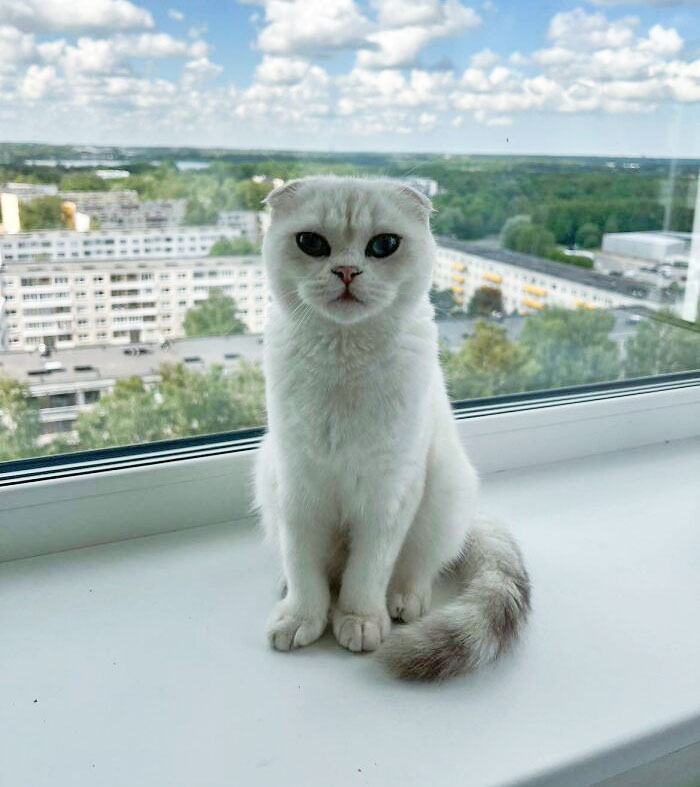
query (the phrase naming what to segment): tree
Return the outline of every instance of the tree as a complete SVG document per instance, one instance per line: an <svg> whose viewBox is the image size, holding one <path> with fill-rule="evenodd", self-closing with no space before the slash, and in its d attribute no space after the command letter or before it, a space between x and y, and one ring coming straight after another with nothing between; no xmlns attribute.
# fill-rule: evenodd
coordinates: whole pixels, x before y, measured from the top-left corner
<svg viewBox="0 0 700 787"><path fill-rule="evenodd" d="M181 364L163 364L160 370L162 380L160 388L164 418L174 436L214 433L248 427L264 423L264 382L259 366L243 363L234 374L227 376L224 368L217 365L209 367L203 372L188 370Z"/></svg>
<svg viewBox="0 0 700 787"><path fill-rule="evenodd" d="M226 295L218 288L211 288L206 300L201 301L187 311L183 325L186 336L190 337L216 335L229 335L245 332L245 325L236 317L236 305L233 299Z"/></svg>
<svg viewBox="0 0 700 787"><path fill-rule="evenodd" d="M450 290L439 290L432 286L429 295L431 304L433 305L437 319L443 319L452 315L454 311L459 307L454 299Z"/></svg>
<svg viewBox="0 0 700 787"><path fill-rule="evenodd" d="M252 180L245 180L236 184L236 189L237 195L241 208L248 210L260 211L262 208L262 202L272 189L272 183L265 181L259 183Z"/></svg>
<svg viewBox="0 0 700 787"><path fill-rule="evenodd" d="M62 198L55 196L39 197L20 204L20 217L22 229L26 231L60 228L64 226L62 220Z"/></svg>
<svg viewBox="0 0 700 787"><path fill-rule="evenodd" d="M583 248L599 248L601 243L602 235L601 231L598 225L588 222L581 226L576 233L576 245Z"/></svg>
<svg viewBox="0 0 700 787"><path fill-rule="evenodd" d="M620 363L618 347L608 336L614 325L614 317L606 312L581 308L574 310L559 308L549 308L527 317L519 339L520 344L529 357L536 365L536 371L530 382L533 389L544 389L618 379L620 372Z"/></svg>
<svg viewBox="0 0 700 787"><path fill-rule="evenodd" d="M90 411L80 413L75 423L77 441L55 440L50 446L57 451L82 450L140 443L231 430L259 425L265 422L264 405L264 381L259 365L242 362L238 368L229 374L220 366L209 367L203 372L186 369L183 364L162 364L159 369L161 381L148 389L139 376L118 380L112 393L105 394Z"/></svg>
<svg viewBox="0 0 700 787"><path fill-rule="evenodd" d="M483 286L476 290L470 301L467 312L469 316L490 316L494 311L503 315L504 309L501 291L500 289L486 286Z"/></svg>
<svg viewBox="0 0 700 787"><path fill-rule="evenodd" d="M522 253L532 254L537 256L546 257L548 252L554 248L555 244L554 235L544 227L531 223L523 223L512 228L507 232L503 234L503 243L505 247Z"/></svg>
<svg viewBox="0 0 700 787"><path fill-rule="evenodd" d="M240 237L231 239L221 238L213 244L209 252L209 256L233 256L250 254L259 252L257 247L247 238Z"/></svg>
<svg viewBox="0 0 700 787"><path fill-rule="evenodd" d="M452 399L458 399L489 396L499 394L527 390L533 371L533 365L521 347L515 342L509 339L503 327L480 320L476 324L474 333L464 341L459 349L453 354L443 348L442 359L448 391Z"/></svg>
<svg viewBox="0 0 700 787"><path fill-rule="evenodd" d="M626 377L637 377L691 370L700 368L700 332L677 326L659 320L649 319L639 325L635 335L629 337L625 343L625 356L624 371Z"/></svg>
<svg viewBox="0 0 700 787"><path fill-rule="evenodd" d="M112 393L103 395L91 410L79 414L74 425L74 430L77 436L76 444L70 446L62 445L63 450L85 450L120 445L130 445L162 439L166 437L166 424L154 389L145 387L141 378L137 376L117 380Z"/></svg>
<svg viewBox="0 0 700 787"><path fill-rule="evenodd" d="M101 178L92 172L75 172L65 174L61 179L59 187L60 191L104 191L108 190L108 186L105 180Z"/></svg>
<svg viewBox="0 0 700 787"><path fill-rule="evenodd" d="M17 380L5 374L0 373L0 460L9 460L33 456L38 452L37 440L41 432L38 406L30 396L29 388Z"/></svg>
<svg viewBox="0 0 700 787"><path fill-rule="evenodd" d="M218 216L218 212L215 207L205 203L204 201L198 198L191 198L187 200L184 222L187 225L201 226L214 224Z"/></svg>

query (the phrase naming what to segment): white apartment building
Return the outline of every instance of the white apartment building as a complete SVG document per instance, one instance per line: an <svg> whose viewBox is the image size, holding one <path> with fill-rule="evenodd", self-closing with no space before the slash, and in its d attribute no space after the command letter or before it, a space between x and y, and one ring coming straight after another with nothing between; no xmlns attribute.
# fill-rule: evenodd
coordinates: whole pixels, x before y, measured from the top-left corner
<svg viewBox="0 0 700 787"><path fill-rule="evenodd" d="M261 217L263 213L258 211L238 210L232 210L230 211L223 211L218 214L217 225L239 229L243 237L247 238L256 244L261 240L262 230Z"/></svg>
<svg viewBox="0 0 700 787"><path fill-rule="evenodd" d="M691 239L691 233L637 232L624 232L620 233L607 233L603 235L602 244L603 252L631 257L642 260L652 261L658 263L672 263L678 259L687 261L690 249Z"/></svg>
<svg viewBox="0 0 700 787"><path fill-rule="evenodd" d="M239 317L250 333L261 333L265 322L268 300L268 289L260 256L212 257L186 259L112 260L35 262L6 262L0 271L0 336L2 349L31 350L43 345L64 349L93 345L117 345L138 342L156 342L184 336L183 321L188 309L207 297L211 288L218 288L235 300Z"/></svg>
<svg viewBox="0 0 700 787"><path fill-rule="evenodd" d="M471 243L439 238L436 266L433 275L434 284L439 290L450 289L457 303L466 311L473 295L480 287L487 286L500 290L505 311L509 313L529 314L548 306L557 306L570 309L581 307L592 309L632 305L640 305L658 309L658 303L650 301L648 285L606 275L572 265L501 249L487 249Z"/></svg>
<svg viewBox="0 0 700 787"><path fill-rule="evenodd" d="M154 259L206 256L214 243L221 238L235 238L243 236L240 229L222 226L188 226L131 230L97 230L78 233L70 230L48 230L7 235L0 235L0 263L29 260L76 260L92 258L103 259Z"/></svg>
<svg viewBox="0 0 700 787"><path fill-rule="evenodd" d="M186 211L186 199L140 200L137 192L133 190L112 190L110 191L88 191L58 192L62 199L75 203L78 210L90 216L91 220L96 221L101 229L131 229L179 226L184 219Z"/></svg>

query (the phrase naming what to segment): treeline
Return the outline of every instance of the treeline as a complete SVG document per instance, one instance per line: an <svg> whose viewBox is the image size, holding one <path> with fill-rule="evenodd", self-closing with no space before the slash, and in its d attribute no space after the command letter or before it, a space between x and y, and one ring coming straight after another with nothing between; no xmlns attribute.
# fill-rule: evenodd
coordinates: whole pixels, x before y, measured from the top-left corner
<svg viewBox="0 0 700 787"><path fill-rule="evenodd" d="M106 182L96 177L91 169L79 170L28 166L18 162L0 167L0 179L56 183L63 189L135 189L144 199L185 198L187 202L186 222L200 225L214 221L219 211L233 209L258 209L274 178L288 179L322 173L401 177L409 175L436 179L441 191L434 199L433 227L437 234L464 239L475 239L499 233L508 218L524 214L553 234L556 243L570 247L580 244L582 232L589 240L606 232L650 230L664 228L681 231L691 231L698 168L697 162L679 161L671 180L668 160L640 160L638 169L625 168L622 160L527 157L440 156L436 155L279 153L155 149L143 152L143 158L119 166L132 173L125 179ZM208 169L179 171L174 163L178 158L208 161ZM253 182L253 176L263 176L269 180L261 183ZM157 166L146 158L159 156Z"/></svg>

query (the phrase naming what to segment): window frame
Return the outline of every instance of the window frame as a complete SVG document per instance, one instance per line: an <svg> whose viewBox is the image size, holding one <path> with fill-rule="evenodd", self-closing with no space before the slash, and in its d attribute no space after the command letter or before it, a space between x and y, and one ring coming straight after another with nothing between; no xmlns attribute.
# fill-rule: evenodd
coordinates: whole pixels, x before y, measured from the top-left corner
<svg viewBox="0 0 700 787"><path fill-rule="evenodd" d="M0 464L0 561L201 526L246 520L255 514L251 509L253 459L267 428L263 427L57 456L24 459ZM671 441L700 437L700 371L456 402L452 403L459 435L481 475Z"/></svg>

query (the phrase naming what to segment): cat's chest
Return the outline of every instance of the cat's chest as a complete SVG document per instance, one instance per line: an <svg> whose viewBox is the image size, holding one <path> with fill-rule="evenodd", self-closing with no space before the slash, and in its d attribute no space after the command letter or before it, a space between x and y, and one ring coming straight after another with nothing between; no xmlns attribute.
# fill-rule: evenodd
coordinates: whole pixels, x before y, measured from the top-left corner
<svg viewBox="0 0 700 787"><path fill-rule="evenodd" d="M415 422L417 408L421 398L420 389L425 386L425 377L416 376L406 358L383 356L371 360L359 368L343 368L341 359L291 362L270 377L270 407L275 410L277 426L284 431L288 444L317 456L342 454L397 444L408 423Z"/></svg>

